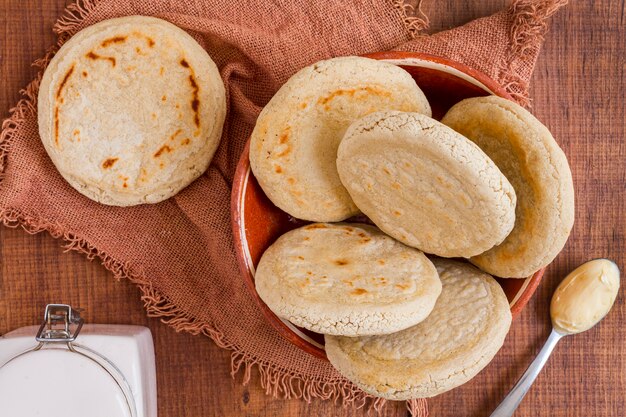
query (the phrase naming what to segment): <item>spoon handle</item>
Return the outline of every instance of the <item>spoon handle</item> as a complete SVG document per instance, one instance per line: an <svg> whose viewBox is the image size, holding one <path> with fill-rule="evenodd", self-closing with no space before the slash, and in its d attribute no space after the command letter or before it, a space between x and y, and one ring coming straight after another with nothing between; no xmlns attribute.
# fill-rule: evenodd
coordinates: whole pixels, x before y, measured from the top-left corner
<svg viewBox="0 0 626 417"><path fill-rule="evenodd" d="M564 336L553 329L545 344L537 356L517 383L492 414L490 417L508 417L512 416L534 381L544 366L557 343Z"/></svg>

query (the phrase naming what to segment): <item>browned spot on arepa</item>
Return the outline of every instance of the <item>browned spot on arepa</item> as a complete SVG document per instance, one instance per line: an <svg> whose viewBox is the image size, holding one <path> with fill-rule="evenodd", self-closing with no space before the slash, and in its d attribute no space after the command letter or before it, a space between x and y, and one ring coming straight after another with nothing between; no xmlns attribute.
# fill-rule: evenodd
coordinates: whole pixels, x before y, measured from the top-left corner
<svg viewBox="0 0 626 417"><path fill-rule="evenodd" d="M275 155L278 157L282 157L287 155L291 152L292 148L289 142L291 131L291 126L287 126L281 133L279 136L278 140L280 145L284 145L284 147L280 152Z"/></svg>
<svg viewBox="0 0 626 417"><path fill-rule="evenodd" d="M59 98L61 97L62 91L70 77L73 73L76 65L72 65L65 75L59 86L59 87L57 91L56 97Z"/></svg>
<svg viewBox="0 0 626 417"><path fill-rule="evenodd" d="M144 182L146 181L147 172L145 168L141 168L141 174L139 178L139 181Z"/></svg>
<svg viewBox="0 0 626 417"><path fill-rule="evenodd" d="M289 140L291 130L291 126L287 126L283 131L279 137L279 143L282 144L286 144Z"/></svg>
<svg viewBox="0 0 626 417"><path fill-rule="evenodd" d="M93 52L92 50L85 55L86 58L93 60L108 60L112 65L114 68L116 65L116 60L114 57L102 56Z"/></svg>
<svg viewBox="0 0 626 417"><path fill-rule="evenodd" d="M164 145L155 152L154 157L157 158L161 156L164 152L170 153L173 149L171 147L167 145Z"/></svg>
<svg viewBox="0 0 626 417"><path fill-rule="evenodd" d="M102 163L102 167L105 169L107 169L113 166L113 165L120 159L116 157L114 158L108 158Z"/></svg>
<svg viewBox="0 0 626 417"><path fill-rule="evenodd" d="M64 77L60 84L56 94L57 101L54 107L54 140L57 147L59 143L59 104L63 102L62 93L65 86L69 79L73 73L75 68L74 63L67 72Z"/></svg>
<svg viewBox="0 0 626 417"><path fill-rule="evenodd" d="M191 106L194 113L194 122L196 127L200 127L199 108L200 104L199 97L199 87L197 83L195 78L195 74L189 63L188 63L184 58L180 60L180 65L184 67L189 69L190 73L189 77L189 81L192 89L192 95Z"/></svg>
<svg viewBox="0 0 626 417"><path fill-rule="evenodd" d="M329 110L330 106L329 103L337 97L346 96L353 98L355 97L358 99L364 98L368 95L372 95L380 97L391 97L391 92L385 90L377 87L366 86L352 89L341 89L333 91L329 95L318 98L317 104L324 106L325 110Z"/></svg>
<svg viewBox="0 0 626 417"><path fill-rule="evenodd" d="M199 118L198 114L199 104L199 100L196 98L194 98L191 103L192 110L193 110L195 114L194 119L195 124L199 127ZM191 81L192 79L192 85L196 86L195 82L191 76L190 77ZM196 88L196 91L194 91L194 94L198 95L197 94L197 87L193 87Z"/></svg>
<svg viewBox="0 0 626 417"><path fill-rule="evenodd" d="M59 141L58 142L59 129L59 120L58 115L59 111L58 110L58 106L55 106L54 114L54 118L55 138L55 143L58 147Z"/></svg>
<svg viewBox="0 0 626 417"><path fill-rule="evenodd" d="M127 37L128 36L123 36L119 35L106 39L100 43L102 47L107 47L112 44L122 43L126 41Z"/></svg>
<svg viewBox="0 0 626 417"><path fill-rule="evenodd" d="M121 175L120 175L117 177L123 181L122 187L123 185L123 188L127 188L128 187L127 183L128 177Z"/></svg>
<svg viewBox="0 0 626 417"><path fill-rule="evenodd" d="M278 152L277 157L282 157L287 155L291 152L291 148L288 144L285 149L279 153Z"/></svg>
<svg viewBox="0 0 626 417"><path fill-rule="evenodd" d="M182 129L177 129L170 137L169 139L172 141L175 140L176 136L178 136L182 131Z"/></svg>
<svg viewBox="0 0 626 417"><path fill-rule="evenodd" d="M312 224L307 226L304 228L308 230L315 229L326 229L327 227L326 225L322 224Z"/></svg>
<svg viewBox="0 0 626 417"><path fill-rule="evenodd" d="M361 288L357 288L352 291L351 290L351 294L356 295L362 295L368 292L366 289Z"/></svg>
<svg viewBox="0 0 626 417"><path fill-rule="evenodd" d="M345 259L338 259L334 261L335 264L339 266L344 266L350 263L349 262L349 261Z"/></svg>

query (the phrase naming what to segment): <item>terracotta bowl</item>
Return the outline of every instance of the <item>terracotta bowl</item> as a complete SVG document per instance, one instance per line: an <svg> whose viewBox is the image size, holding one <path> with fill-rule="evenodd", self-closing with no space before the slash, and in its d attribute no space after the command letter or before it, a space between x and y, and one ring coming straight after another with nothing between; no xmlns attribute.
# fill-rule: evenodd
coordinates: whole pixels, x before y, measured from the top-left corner
<svg viewBox="0 0 626 417"><path fill-rule="evenodd" d="M278 237L290 230L309 223L290 216L273 205L263 192L250 169L248 141L242 154L235 174L231 199L232 223L236 252L242 276L250 292L258 303L263 313L271 325L286 339L303 350L320 358L326 359L322 335L299 328L287 321L279 318L265 305L256 292L254 282L255 268L263 253ZM493 80L483 74L464 65L443 58L423 54L403 52L381 52L365 56L386 61L401 67L410 73L427 97L431 105L434 118L440 119L450 107L462 99L493 94L509 99L510 95ZM543 269L524 279L498 279L509 300L513 317L517 316L535 291L544 273Z"/></svg>

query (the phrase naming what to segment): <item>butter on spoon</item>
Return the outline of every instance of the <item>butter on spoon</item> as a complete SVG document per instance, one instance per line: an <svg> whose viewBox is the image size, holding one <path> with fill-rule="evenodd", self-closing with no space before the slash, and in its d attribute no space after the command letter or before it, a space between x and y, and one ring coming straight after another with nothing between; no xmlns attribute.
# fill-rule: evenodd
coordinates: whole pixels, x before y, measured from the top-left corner
<svg viewBox="0 0 626 417"><path fill-rule="evenodd" d="M576 334L588 330L601 320L610 310L616 298L620 284L620 271L615 263L607 259L595 259L582 265L570 273L559 286L553 296L551 304L551 315L553 327L561 334Z"/></svg>
<svg viewBox="0 0 626 417"><path fill-rule="evenodd" d="M551 316L553 329L542 349L515 386L491 415L490 417L507 417L512 416L547 360L549 356L560 339L565 336L579 333L587 330L594 326L606 316L614 304L620 285L620 270L613 261L606 259L595 259L582 264L568 275L560 284L552 297L551 306Z"/></svg>

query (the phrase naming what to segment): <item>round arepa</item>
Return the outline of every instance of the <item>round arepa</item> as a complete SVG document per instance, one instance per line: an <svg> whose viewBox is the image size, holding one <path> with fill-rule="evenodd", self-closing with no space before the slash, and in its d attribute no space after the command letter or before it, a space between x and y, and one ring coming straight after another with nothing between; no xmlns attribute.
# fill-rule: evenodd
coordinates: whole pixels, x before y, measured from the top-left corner
<svg viewBox="0 0 626 417"><path fill-rule="evenodd" d="M263 191L276 206L296 218L320 222L341 221L359 213L339 179L335 163L337 148L346 129L354 120L372 112L382 110L394 110L413 111L431 115L431 109L424 95L409 73L395 65L376 60L359 57L342 57L319 62L301 70L291 77L279 90L260 113L251 137L250 154L251 168Z"/></svg>
<svg viewBox="0 0 626 417"><path fill-rule="evenodd" d="M151 17L132 16L102 21L79 32L63 45L51 61L44 74L38 95L38 117L41 140L54 165L71 186L90 199L109 205L124 206L159 202L174 195L206 170L219 144L226 112L225 89L216 65L198 43L184 31L166 21Z"/></svg>
<svg viewBox="0 0 626 417"><path fill-rule="evenodd" d="M433 259L444 287L431 314L423 321L417 325L393 334L364 337L325 336L325 348L329 360L339 372L367 393L392 400L401 400L432 397L454 388L470 380L489 363L501 347L508 332L512 319L507 299L500 285L490 276L467 263L443 259Z"/></svg>
<svg viewBox="0 0 626 417"><path fill-rule="evenodd" d="M384 232L407 245L444 257L470 257L481 253L503 241L514 226L516 197L512 186L494 163L473 143L448 127L423 114L390 111L371 114L353 123L347 131L338 149L337 166L340 178L356 205Z"/></svg>
<svg viewBox="0 0 626 417"><path fill-rule="evenodd" d="M572 177L567 159L547 128L526 110L512 101L494 96L465 99L452 107L441 121L474 142L494 161L511 183L518 197L515 226L504 242L480 255L474 257L469 260L485 271L500 277L524 278L550 263L558 254L566 243L574 222L574 193Z"/></svg>
<svg viewBox="0 0 626 417"><path fill-rule="evenodd" d="M441 291L441 284L435 268L422 252L404 245L387 236L371 225L342 223L336 224L315 223L291 231L283 235L263 253L255 274L255 284L259 296L276 315L304 328L321 333L351 336L388 333L404 329L422 321L432 310Z"/></svg>

